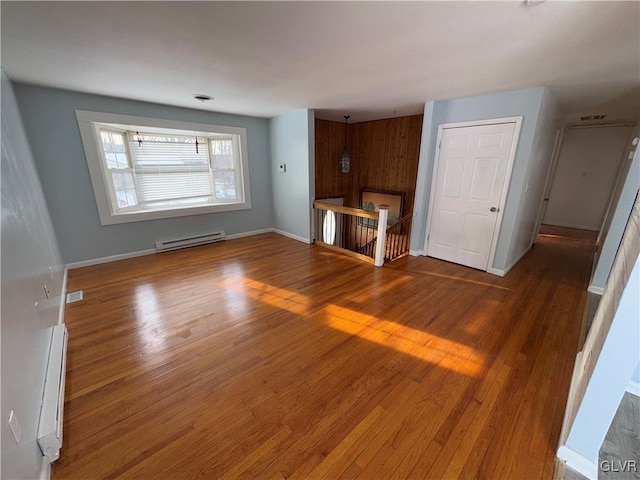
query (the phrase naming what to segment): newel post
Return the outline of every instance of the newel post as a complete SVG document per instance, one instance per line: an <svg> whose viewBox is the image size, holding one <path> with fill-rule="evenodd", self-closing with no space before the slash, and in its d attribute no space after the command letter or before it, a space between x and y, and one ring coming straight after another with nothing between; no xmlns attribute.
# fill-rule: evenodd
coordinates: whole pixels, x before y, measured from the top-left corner
<svg viewBox="0 0 640 480"><path fill-rule="evenodd" d="M386 245L386 234L388 214L389 205L379 205L379 216L377 230L377 238L375 252L375 260L374 262L375 266L379 267L383 266L384 262L385 251Z"/></svg>

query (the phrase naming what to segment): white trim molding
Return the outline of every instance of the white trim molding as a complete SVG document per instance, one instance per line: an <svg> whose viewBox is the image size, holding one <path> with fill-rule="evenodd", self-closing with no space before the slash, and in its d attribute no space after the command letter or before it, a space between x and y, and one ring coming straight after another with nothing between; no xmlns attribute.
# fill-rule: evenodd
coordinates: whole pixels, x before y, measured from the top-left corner
<svg viewBox="0 0 640 480"><path fill-rule="evenodd" d="M597 464L589 460L565 445L563 445L558 449L557 456L559 459L565 462L567 466L591 480L597 480L598 472L598 468Z"/></svg>
<svg viewBox="0 0 640 480"><path fill-rule="evenodd" d="M496 275L503 277L531 250L532 246L529 246L508 265L504 270L491 267L487 269L487 272Z"/></svg>
<svg viewBox="0 0 640 480"><path fill-rule="evenodd" d="M70 263L66 265L66 270L74 269L101 264L148 255L155 254L157 250L153 249L146 249L143 250L114 255ZM231 240L251 236L275 232L275 229L271 228L263 229L226 235L224 240ZM301 241L309 243L306 239ZM302 239L299 236L297 240ZM288 234L284 236L290 236Z"/></svg>
<svg viewBox="0 0 640 480"><path fill-rule="evenodd" d="M122 260L132 258L148 255L155 254L157 250L153 249L145 249L145 250L113 255L109 256L86 260L67 264L67 269L70 270L80 268Z"/></svg>
<svg viewBox="0 0 640 480"><path fill-rule="evenodd" d="M587 290L590 293L602 296L604 293L604 288L602 287L600 287L590 284Z"/></svg>
<svg viewBox="0 0 640 480"><path fill-rule="evenodd" d="M640 383L638 383L632 380L630 380L627 386L626 391L629 393L638 397L640 397Z"/></svg>
<svg viewBox="0 0 640 480"><path fill-rule="evenodd" d="M58 326L64 323L65 310L66 304L67 284L68 276L68 267L65 266L63 274L63 279L61 288L60 299L59 313L58 322Z"/></svg>
<svg viewBox="0 0 640 480"><path fill-rule="evenodd" d="M307 238L290 233L279 229L274 228L273 231L274 232L280 235L299 241L307 244L311 244L312 242Z"/></svg>
<svg viewBox="0 0 640 480"><path fill-rule="evenodd" d="M40 471L39 475L38 480L49 480L51 477L51 470L52 472L51 464L49 460L46 456L42 456L42 459Z"/></svg>
<svg viewBox="0 0 640 480"><path fill-rule="evenodd" d="M575 229L591 231L599 231L599 228L597 227L582 225L578 225L559 222L551 222L545 221L544 224L546 225L559 227Z"/></svg>
<svg viewBox="0 0 640 480"><path fill-rule="evenodd" d="M226 235L225 239L230 240L242 238L257 235L269 233L273 233L274 232L274 228L268 228L264 229L261 229L252 231L244 232L228 235Z"/></svg>
<svg viewBox="0 0 640 480"><path fill-rule="evenodd" d="M424 250L411 250L410 248L409 253L412 256L427 256L426 251Z"/></svg>
<svg viewBox="0 0 640 480"><path fill-rule="evenodd" d="M251 199L246 128L190 122L98 112L75 110L76 115L101 225L108 225L211 213L244 210L251 209ZM173 130L192 131L197 134L230 134L238 137L240 157L238 168L240 175L240 183L236 186L242 188L242 194L238 200L230 203L222 203L151 210L138 210L126 213L118 212L110 197L108 175L100 148L100 126L104 124L115 124L134 128L147 127L154 131Z"/></svg>

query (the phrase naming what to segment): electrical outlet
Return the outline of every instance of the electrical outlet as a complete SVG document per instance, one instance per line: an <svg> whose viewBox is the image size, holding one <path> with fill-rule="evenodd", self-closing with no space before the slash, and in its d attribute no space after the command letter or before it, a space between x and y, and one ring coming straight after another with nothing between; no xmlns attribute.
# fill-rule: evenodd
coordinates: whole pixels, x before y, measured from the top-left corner
<svg viewBox="0 0 640 480"><path fill-rule="evenodd" d="M15 414L13 410L9 413L8 422L11 431L16 443L20 442L22 432L21 427Z"/></svg>
<svg viewBox="0 0 640 480"><path fill-rule="evenodd" d="M282 163L281 162L278 166L278 170L281 174L282 173L286 172L286 164Z"/></svg>

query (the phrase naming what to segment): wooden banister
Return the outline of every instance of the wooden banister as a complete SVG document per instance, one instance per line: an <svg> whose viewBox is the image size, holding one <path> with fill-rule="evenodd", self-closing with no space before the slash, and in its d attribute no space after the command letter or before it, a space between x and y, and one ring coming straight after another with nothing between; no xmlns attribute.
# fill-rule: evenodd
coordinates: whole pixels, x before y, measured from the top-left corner
<svg viewBox="0 0 640 480"><path fill-rule="evenodd" d="M314 208L322 210L327 210L332 211L336 213L340 213L359 217L364 218L373 219L377 220L379 217L379 213L361 209L355 208L324 203L319 201L314 201L313 206Z"/></svg>
<svg viewBox="0 0 640 480"><path fill-rule="evenodd" d="M376 212L355 208L330 204L319 201L313 201L315 230L314 243L324 247L350 255L373 263L379 267L383 265L385 261L392 261L409 253L409 239L412 217L411 212L394 225L387 228L388 206L380 204L380 211ZM376 220L371 222L366 220Z"/></svg>

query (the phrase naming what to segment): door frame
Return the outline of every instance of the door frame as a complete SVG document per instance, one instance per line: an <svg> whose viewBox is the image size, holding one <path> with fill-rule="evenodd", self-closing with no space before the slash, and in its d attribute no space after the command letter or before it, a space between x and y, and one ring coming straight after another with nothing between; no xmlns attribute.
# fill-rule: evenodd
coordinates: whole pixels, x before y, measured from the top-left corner
<svg viewBox="0 0 640 480"><path fill-rule="evenodd" d="M538 234L547 210L550 194L555 178L555 173L557 169L559 156L562 148L562 143L564 138L565 126L563 125L558 127L555 140L550 163L545 182L543 197L540 204L537 218L531 241L531 245L537 243Z"/></svg>
<svg viewBox="0 0 640 480"><path fill-rule="evenodd" d="M432 223L432 218L436 187L436 182L440 156L440 146L443 133L445 129L462 128L481 126L514 123L514 130L504 182L502 188L498 214L492 237L491 245L487 264L485 271L492 273L493 269L493 265L499 234L495 233L500 231L509 186L511 179L523 117L524 116L515 116L513 117L508 117L462 122L439 124L436 140L436 148L433 165L431 181L431 185L425 235L424 248L425 255L427 255L428 249L428 245Z"/></svg>

